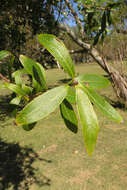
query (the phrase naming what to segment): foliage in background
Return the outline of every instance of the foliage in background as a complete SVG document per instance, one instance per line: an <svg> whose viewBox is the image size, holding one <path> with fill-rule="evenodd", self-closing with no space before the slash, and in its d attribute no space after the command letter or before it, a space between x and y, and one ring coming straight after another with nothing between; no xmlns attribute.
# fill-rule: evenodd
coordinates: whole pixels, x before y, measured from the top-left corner
<svg viewBox="0 0 127 190"><path fill-rule="evenodd" d="M32 58L36 59L38 58L40 62L44 63L43 58L45 57L40 57L42 48L36 42L36 38L34 41L34 36L38 33L44 32L49 33L57 34L58 36L59 31L56 20L55 19L55 9L57 6L57 1L51 0L24 0L20 1L8 0L3 0L0 4L0 13L1 11L0 20L0 50L6 49L7 50L13 53L16 57L14 63L15 69L17 69L21 68L21 66L18 60L19 54L24 53L28 56L32 56ZM51 59L51 56L46 56L50 58L47 62ZM36 49L36 51L33 50Z"/></svg>

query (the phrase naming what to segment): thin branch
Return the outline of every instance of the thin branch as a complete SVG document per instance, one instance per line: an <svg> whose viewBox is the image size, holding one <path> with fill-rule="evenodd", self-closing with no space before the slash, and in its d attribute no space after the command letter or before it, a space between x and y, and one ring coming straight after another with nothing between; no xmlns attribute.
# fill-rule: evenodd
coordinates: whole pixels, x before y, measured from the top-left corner
<svg viewBox="0 0 127 190"><path fill-rule="evenodd" d="M108 73L108 70L104 67L106 67L103 59L99 54L97 50L95 48L91 48L91 45L85 42L84 42L76 35L75 34L68 26L69 25L64 24L60 24L59 26L61 30L62 30L66 31L69 36L70 36L73 41L77 43L80 47L86 50L93 58L105 71L105 68ZM115 69L110 66L110 73L114 72ZM118 72L117 70L116 72Z"/></svg>
<svg viewBox="0 0 127 190"><path fill-rule="evenodd" d="M84 49L79 49L81 50L71 50L68 52L72 54L81 53L85 53L89 52Z"/></svg>
<svg viewBox="0 0 127 190"><path fill-rule="evenodd" d="M68 1L70 0L65 0L66 4L71 12L73 16L74 17L77 24L79 28L82 39L84 39L85 34L84 31L82 24L77 14L74 10L70 2Z"/></svg>
<svg viewBox="0 0 127 190"><path fill-rule="evenodd" d="M4 76L0 73L0 78L5 81L9 83L11 81L9 80Z"/></svg>

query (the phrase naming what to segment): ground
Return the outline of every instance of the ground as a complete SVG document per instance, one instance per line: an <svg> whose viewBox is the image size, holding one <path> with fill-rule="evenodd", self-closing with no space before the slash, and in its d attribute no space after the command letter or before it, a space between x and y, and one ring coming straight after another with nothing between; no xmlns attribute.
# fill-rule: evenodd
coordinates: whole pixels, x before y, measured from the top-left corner
<svg viewBox="0 0 127 190"><path fill-rule="evenodd" d="M85 149L81 131L81 127L79 122L78 134L74 134L66 128L60 116L59 110L57 110L42 121L39 121L35 128L29 132L24 131L21 127L18 127L13 124L14 119L9 116L5 117L5 109L8 113L7 106L8 105L6 98L1 99L10 92L1 90L0 91L0 111L1 109L0 121L0 190L68 190L126 190L127 186L127 166L126 162L127 154L127 111L118 107L117 100L111 86L110 88L99 91L102 95L107 96L110 101L112 100L118 111L124 118L124 121L121 125L111 121L106 118L96 110L99 119L100 127L100 131L95 151L92 156L88 156ZM55 83L61 83L60 79L62 78L66 79L67 75L57 69L47 71L48 82L51 87ZM77 73L98 73L104 75L106 74L95 64L91 65L81 65L77 66Z"/></svg>

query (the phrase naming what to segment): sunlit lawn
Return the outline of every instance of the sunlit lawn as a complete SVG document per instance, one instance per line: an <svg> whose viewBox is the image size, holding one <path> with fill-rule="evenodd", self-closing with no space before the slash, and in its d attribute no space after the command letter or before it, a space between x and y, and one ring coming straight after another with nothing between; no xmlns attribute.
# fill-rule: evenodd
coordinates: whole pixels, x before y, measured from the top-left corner
<svg viewBox="0 0 127 190"><path fill-rule="evenodd" d="M4 106L7 106L7 102L2 103L2 95L8 94L8 91L1 90L0 93L1 100L0 101L1 116L0 121L0 175L0 189L17 190L17 189L26 190L87 190L127 190L127 114L125 110L119 109L118 110L124 118L124 123L118 124L110 121L97 111L97 113L100 123L100 131L95 151L92 156L88 156L85 149L80 126L77 134L74 134L66 128L60 116L59 110L57 110L42 121L39 121L35 128L29 132L24 131L21 127L14 126L12 117L7 116L3 121L4 111ZM61 83L60 79L67 79L67 74L57 69L47 70L47 80L50 85ZM104 75L106 74L96 64L92 65L83 65L83 64L76 67L78 73L98 73ZM105 96L114 101L118 101L111 87L104 89L100 93Z"/></svg>

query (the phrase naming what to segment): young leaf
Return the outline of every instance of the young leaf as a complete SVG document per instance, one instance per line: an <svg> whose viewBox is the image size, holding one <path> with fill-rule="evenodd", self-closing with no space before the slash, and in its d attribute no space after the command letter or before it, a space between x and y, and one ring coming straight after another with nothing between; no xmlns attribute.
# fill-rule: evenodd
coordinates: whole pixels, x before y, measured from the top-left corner
<svg viewBox="0 0 127 190"><path fill-rule="evenodd" d="M69 101L69 103L74 104L76 103L76 96L75 89L69 88L68 93L66 97L67 101Z"/></svg>
<svg viewBox="0 0 127 190"><path fill-rule="evenodd" d="M96 144L97 137L99 129L98 122L96 115L93 109L93 107L88 97L84 91L81 87L81 85L77 85L76 88L76 94L77 106L81 122L83 129L83 134L86 147L87 151L89 155L92 154L93 151Z"/></svg>
<svg viewBox="0 0 127 190"><path fill-rule="evenodd" d="M53 35L49 34L41 34L39 35L38 36L39 42L53 55L58 62L69 75L73 78L75 75L74 65L68 51L65 46L64 43L57 38Z"/></svg>
<svg viewBox="0 0 127 190"><path fill-rule="evenodd" d="M21 69L16 71L12 74L12 76L15 80L15 83L19 85L22 85L22 76L21 78L22 75L27 73L25 69Z"/></svg>
<svg viewBox="0 0 127 190"><path fill-rule="evenodd" d="M10 104L19 105L19 104L21 100L22 96L18 96L14 98L10 101Z"/></svg>
<svg viewBox="0 0 127 190"><path fill-rule="evenodd" d="M84 90L87 94L90 99L97 107L104 115L113 120L117 122L122 122L123 119L122 118L116 110L102 97L98 94L92 89L85 87L84 86Z"/></svg>
<svg viewBox="0 0 127 190"><path fill-rule="evenodd" d="M85 83L91 88L95 89L99 89L104 88L110 85L110 81L106 78L102 76L94 74L87 74L83 75L79 75L79 76L75 78L75 80L81 83L82 83L86 84Z"/></svg>
<svg viewBox="0 0 127 190"><path fill-rule="evenodd" d="M21 62L28 74L32 75L32 76L36 82L40 86L40 90L47 89L46 80L45 71L42 65L25 56L24 55L20 55L20 58L19 58ZM36 70L36 74L34 73ZM39 82L38 80L39 77ZM37 77L38 75L38 79Z"/></svg>
<svg viewBox="0 0 127 190"><path fill-rule="evenodd" d="M4 83L4 87L9 89L19 95L24 96L28 94L18 85L17 85L10 83Z"/></svg>
<svg viewBox="0 0 127 190"><path fill-rule="evenodd" d="M72 132L77 133L78 127L77 129L78 123L78 119L77 121L76 115L72 106L67 100L68 99L64 99L64 100L60 105L60 109L61 115L68 129L70 129Z"/></svg>
<svg viewBox="0 0 127 190"><path fill-rule="evenodd" d="M11 55L11 53L10 52L5 50L1 50L0 53L0 60L1 60Z"/></svg>
<svg viewBox="0 0 127 190"><path fill-rule="evenodd" d="M37 121L41 119L42 119L47 116L55 110L61 103L66 96L68 91L68 86L59 86L61 87L57 87L46 92L32 100L21 112L17 115L16 122L18 125L26 125Z"/></svg>

